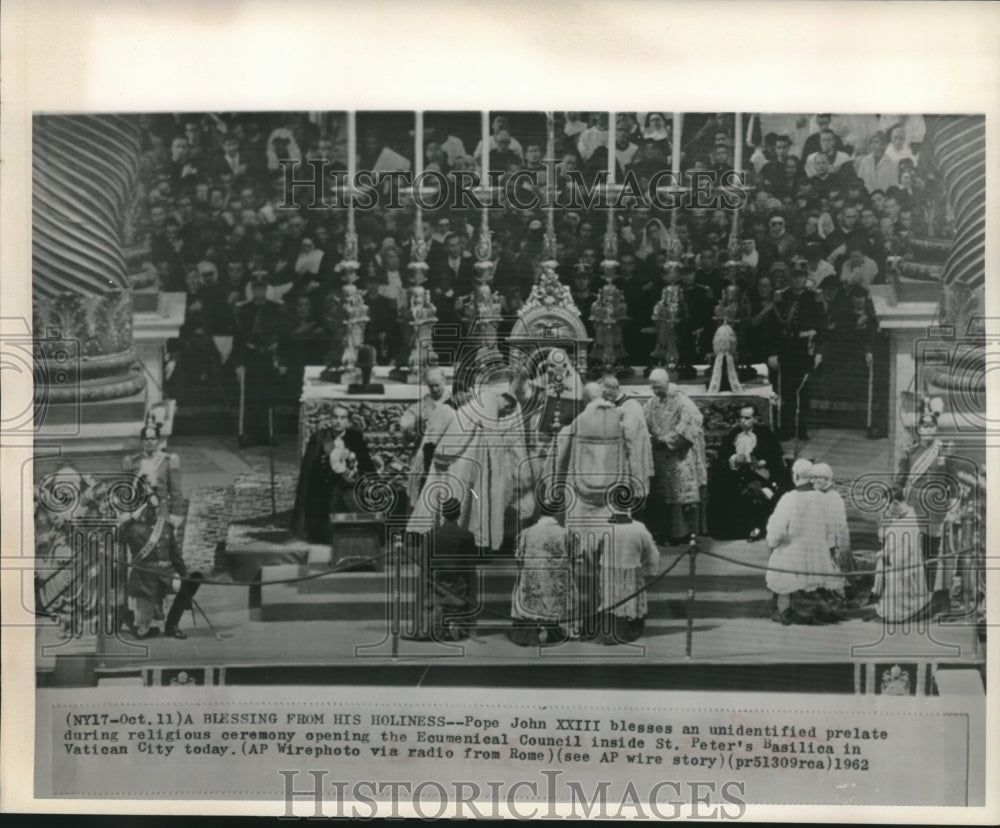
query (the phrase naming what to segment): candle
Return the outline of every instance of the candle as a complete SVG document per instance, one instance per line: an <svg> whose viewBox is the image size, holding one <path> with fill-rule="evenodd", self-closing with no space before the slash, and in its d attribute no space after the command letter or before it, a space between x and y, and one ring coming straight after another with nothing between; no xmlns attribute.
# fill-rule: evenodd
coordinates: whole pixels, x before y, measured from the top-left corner
<svg viewBox="0 0 1000 828"><path fill-rule="evenodd" d="M735 130L734 153L734 167L737 172L742 172L743 160L742 156L743 152L742 119L741 113L735 113Z"/></svg>
<svg viewBox="0 0 1000 828"><path fill-rule="evenodd" d="M743 166L743 149L742 118L741 113L735 113L735 120L734 162L734 168L737 173L741 173ZM732 233L734 240L738 241L739 225L739 210L733 210Z"/></svg>
<svg viewBox="0 0 1000 828"><path fill-rule="evenodd" d="M683 176L680 176L680 151L681 147L682 113L673 112L672 141L672 171L676 173L681 181Z"/></svg>
<svg viewBox="0 0 1000 828"><path fill-rule="evenodd" d="M346 193L348 200L348 229L350 233L354 234L355 226L353 191L357 166L356 115L355 111L348 111L347 116L347 154L348 172Z"/></svg>
<svg viewBox="0 0 1000 828"><path fill-rule="evenodd" d="M423 112L418 110L415 114L416 121L415 124L415 153L414 176L414 184L416 184L416 180L423 171L424 155L424 147L423 143L424 135Z"/></svg>
<svg viewBox="0 0 1000 828"><path fill-rule="evenodd" d="M616 181L616 112L609 112L607 144L608 152L608 171L609 175L608 180L609 185L614 185Z"/></svg>
<svg viewBox="0 0 1000 828"><path fill-rule="evenodd" d="M548 227L548 231L550 235L554 234L554 210L556 179L555 172L555 127L554 112L549 112L548 117L547 158L550 163L548 169L550 174L547 182L548 200L547 209Z"/></svg>
<svg viewBox="0 0 1000 828"><path fill-rule="evenodd" d="M490 137L489 111L482 111L482 152L481 156L482 164L482 173L481 186L485 187L489 185L489 171Z"/></svg>
<svg viewBox="0 0 1000 828"><path fill-rule="evenodd" d="M353 188L354 180L357 164L356 119L356 113L352 111L347 113L347 155L348 177L349 187Z"/></svg>
<svg viewBox="0 0 1000 828"><path fill-rule="evenodd" d="M414 168L413 187L417 188L422 184L418 180L423 170L423 163L424 157L423 146L424 128L422 111L415 111L415 125ZM414 238L423 240L421 202L419 194L415 194Z"/></svg>
<svg viewBox="0 0 1000 828"><path fill-rule="evenodd" d="M677 175L677 182L678 186L683 187L684 183L680 168L681 135L682 131L682 113L674 112L672 123L672 161L671 168L673 175ZM673 209L671 212L671 227L674 232L677 227L679 210Z"/></svg>

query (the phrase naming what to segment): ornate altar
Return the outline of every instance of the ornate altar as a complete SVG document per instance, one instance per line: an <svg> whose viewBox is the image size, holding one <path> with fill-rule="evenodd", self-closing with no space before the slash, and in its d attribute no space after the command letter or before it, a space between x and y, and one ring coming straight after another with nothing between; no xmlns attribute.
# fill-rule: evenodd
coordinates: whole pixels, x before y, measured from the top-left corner
<svg viewBox="0 0 1000 828"><path fill-rule="evenodd" d="M384 480L405 489L405 476L409 470L413 448L407 444L399 427L399 419L406 409L421 397L422 386L389 380L387 368L376 367L373 378L385 384L385 394L363 394L347 396L347 386L320 381L321 366L308 366L305 371L299 418L299 441L300 457L313 431L331 424L333 407L338 404L345 406L350 413L351 425L365 434L373 459L382 470ZM679 385L698 406L704 417L704 428L708 457L710 461L726 433L738 423L739 408L750 404L756 409L760 423L772 424L772 389L765 379L744 383L741 393L709 393L702 382ZM623 383L623 389L643 403L652 395L649 385ZM550 337L524 337L521 347L533 345L543 348ZM447 381L451 382L451 368L443 368ZM766 368L757 365L759 373L766 377ZM552 343L562 347L560 339Z"/></svg>
<svg viewBox="0 0 1000 828"><path fill-rule="evenodd" d="M560 282L555 271L555 262L547 261L542 264L543 272L520 311L508 339L511 345L525 345L536 341L542 347L547 340L554 342L573 343L575 354L575 369L583 377L587 370L587 353L591 340L572 297L570 288Z"/></svg>

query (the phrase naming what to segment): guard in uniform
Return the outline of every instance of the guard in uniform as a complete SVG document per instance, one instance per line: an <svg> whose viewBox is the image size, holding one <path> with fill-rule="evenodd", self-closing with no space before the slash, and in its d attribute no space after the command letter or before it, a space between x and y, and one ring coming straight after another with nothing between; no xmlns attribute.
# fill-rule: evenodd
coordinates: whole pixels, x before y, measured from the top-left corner
<svg viewBox="0 0 1000 828"><path fill-rule="evenodd" d="M164 632L166 636L182 639L187 637L178 627L183 611L191 607L194 595L199 587L200 576L188 579L188 570L179 552L173 525L160 511L160 500L155 490L148 490L147 500L136 515L122 526L122 541L129 554L130 563L127 581L127 595L134 603L134 616L126 618L126 624L135 637L141 639L151 638L159 634L159 628L152 626L154 619L162 616L164 598L171 592L172 579L177 575L185 579L166 617Z"/></svg>
<svg viewBox="0 0 1000 828"><path fill-rule="evenodd" d="M145 485L159 493L157 510L160 515L168 517L177 529L183 518L183 497L181 487L180 461L178 456L165 450L161 436L159 424L151 423L144 426L140 433L142 451L126 457L123 462L123 471L133 474L144 481Z"/></svg>
<svg viewBox="0 0 1000 828"><path fill-rule="evenodd" d="M282 309L280 305L267 299L267 282L258 273L252 285L252 299L238 307L236 331L233 346L233 358L238 378L243 384L240 418L240 445L244 446L269 443L271 439L269 413L280 394L277 350L282 334Z"/></svg>
<svg viewBox="0 0 1000 828"><path fill-rule="evenodd" d="M775 294L773 313L776 317L775 336L768 359L769 366L778 371L778 381L781 406L779 439L809 440L807 428L810 393L810 374L820 366L822 341L819 334L826 328L823 302L815 291L806 287L807 271L801 268L791 270L789 287Z"/></svg>

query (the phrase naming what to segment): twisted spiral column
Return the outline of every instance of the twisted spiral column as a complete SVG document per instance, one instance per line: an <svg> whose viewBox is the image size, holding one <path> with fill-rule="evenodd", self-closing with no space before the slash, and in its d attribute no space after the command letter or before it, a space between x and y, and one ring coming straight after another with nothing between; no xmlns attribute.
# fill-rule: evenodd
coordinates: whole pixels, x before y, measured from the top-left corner
<svg viewBox="0 0 1000 828"><path fill-rule="evenodd" d="M132 335L132 301L121 237L139 167L139 134L136 116L104 115L40 115L33 119L32 218L32 272L34 332L39 348L35 360L36 395L44 393L49 402L102 401L129 396L144 388L145 378L137 367ZM66 342L79 357L80 383L64 389L46 380L64 365Z"/></svg>
<svg viewBox="0 0 1000 828"><path fill-rule="evenodd" d="M985 118L981 116L937 116L927 119L926 143L937 163L938 170L946 189L948 201L954 213L956 234L944 268L942 280L945 286L961 284L971 289L981 288L985 280L985 231L986 199Z"/></svg>

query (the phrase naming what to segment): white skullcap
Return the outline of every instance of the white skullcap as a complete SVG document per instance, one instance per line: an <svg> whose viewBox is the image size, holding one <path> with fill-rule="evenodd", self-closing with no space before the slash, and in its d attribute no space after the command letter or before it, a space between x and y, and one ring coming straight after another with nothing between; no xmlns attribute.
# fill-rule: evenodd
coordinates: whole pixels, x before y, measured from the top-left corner
<svg viewBox="0 0 1000 828"><path fill-rule="evenodd" d="M793 464L791 469L793 477L802 477L810 474L813 468L813 464L808 459L802 458L798 458Z"/></svg>

